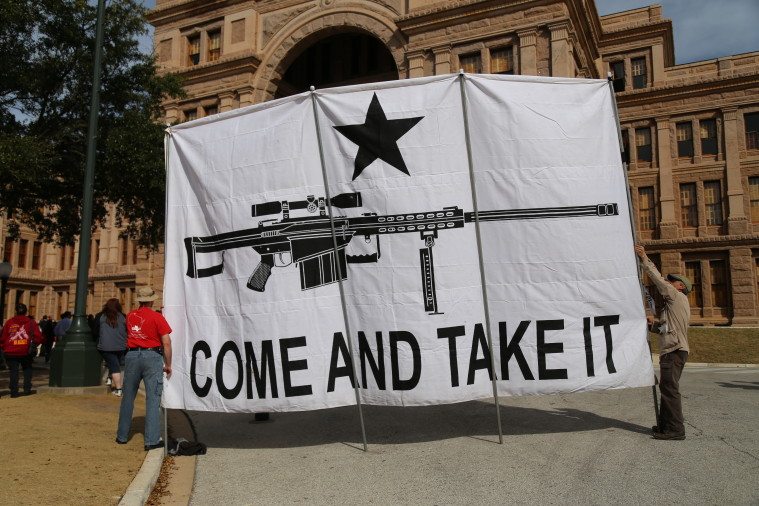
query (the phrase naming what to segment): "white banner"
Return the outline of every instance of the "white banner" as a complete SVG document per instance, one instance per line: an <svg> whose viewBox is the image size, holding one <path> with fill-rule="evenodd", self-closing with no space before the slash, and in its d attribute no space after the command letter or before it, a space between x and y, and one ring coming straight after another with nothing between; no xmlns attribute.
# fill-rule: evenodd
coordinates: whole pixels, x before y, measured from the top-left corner
<svg viewBox="0 0 759 506"><path fill-rule="evenodd" d="M542 394L652 385L653 377L635 259L611 93L607 81L504 76L452 75L317 91L225 113L170 128L167 145L169 159L164 313L173 328L174 374L164 385L163 406L196 410L253 412L316 409L356 403L354 386L365 404L418 405L454 402L493 396L492 374L500 395Z"/></svg>

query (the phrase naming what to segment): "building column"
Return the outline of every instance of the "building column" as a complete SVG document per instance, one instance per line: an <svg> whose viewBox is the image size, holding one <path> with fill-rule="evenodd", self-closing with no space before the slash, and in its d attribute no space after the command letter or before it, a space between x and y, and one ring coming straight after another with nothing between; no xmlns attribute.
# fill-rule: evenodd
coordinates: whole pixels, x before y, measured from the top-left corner
<svg viewBox="0 0 759 506"><path fill-rule="evenodd" d="M704 237L708 235L707 230L707 225L705 195L703 181L700 180L696 182L697 205L698 215L698 220L697 235L700 237Z"/></svg>
<svg viewBox="0 0 759 506"><path fill-rule="evenodd" d="M759 320L759 309L757 305L756 283L753 274L755 260L749 247L731 248L729 252L729 262L733 317L731 323L735 325L756 324Z"/></svg>
<svg viewBox="0 0 759 506"><path fill-rule="evenodd" d="M108 218L107 218L105 230L102 231L101 236L101 253L104 258L100 261L110 264L109 270L113 272L114 266L118 264L119 260L119 231L116 225L115 208L111 207Z"/></svg>
<svg viewBox="0 0 759 506"><path fill-rule="evenodd" d="M594 62L595 67L601 79L606 79L608 75L609 70L607 65L600 56L599 58L595 59Z"/></svg>
<svg viewBox="0 0 759 506"><path fill-rule="evenodd" d="M409 52L406 56L408 63L408 78L424 77L424 51L422 50Z"/></svg>
<svg viewBox="0 0 759 506"><path fill-rule="evenodd" d="M693 151L693 164L700 164L702 161L702 155L703 155L701 142L700 129L700 119L696 119L691 122L692 133Z"/></svg>
<svg viewBox="0 0 759 506"><path fill-rule="evenodd" d="M170 106L164 106L164 112L165 122L169 124L173 124L180 121L180 115L179 108L175 105Z"/></svg>
<svg viewBox="0 0 759 506"><path fill-rule="evenodd" d="M740 164L738 156L740 148L737 119L737 108L723 109L725 144L725 159L728 205L728 233L732 235L737 234L744 234L749 232L749 225L744 208L744 194L741 179Z"/></svg>
<svg viewBox="0 0 759 506"><path fill-rule="evenodd" d="M702 314L705 319L712 319L715 315L719 316L718 311L715 311L714 304L714 297L712 291L712 274L709 259L702 259L700 263L702 283L702 301L703 305Z"/></svg>
<svg viewBox="0 0 759 506"><path fill-rule="evenodd" d="M656 118L657 146L657 154L659 169L659 183L661 215L660 228L660 238L665 239L676 238L678 233L675 209L675 202L673 188L672 163L671 150L671 135L669 118Z"/></svg>
<svg viewBox="0 0 759 506"><path fill-rule="evenodd" d="M44 261L43 267L46 277L51 276L59 271L60 248L53 244L47 244L45 248Z"/></svg>
<svg viewBox="0 0 759 506"><path fill-rule="evenodd" d="M537 33L535 29L531 29L529 30L521 31L517 33L519 40L519 53L520 66L519 73L522 75L537 75Z"/></svg>
<svg viewBox="0 0 759 506"><path fill-rule="evenodd" d="M434 57L434 69L435 75L442 75L451 73L451 49L450 45L434 48L432 50Z"/></svg>
<svg viewBox="0 0 759 506"><path fill-rule="evenodd" d="M61 314L64 312L69 311L69 290L66 290L62 292L62 300L61 304L62 308ZM60 318L60 315L57 316Z"/></svg>
<svg viewBox="0 0 759 506"><path fill-rule="evenodd" d="M223 112L228 111L233 109L234 96L234 92L223 92L219 94L219 112Z"/></svg>
<svg viewBox="0 0 759 506"><path fill-rule="evenodd" d="M632 79L633 81L631 59L626 57L623 63L625 79L625 91L631 91L633 88Z"/></svg>
<svg viewBox="0 0 759 506"><path fill-rule="evenodd" d="M254 87L245 87L238 90L240 102L240 108L245 107L253 104L253 99Z"/></svg>
<svg viewBox="0 0 759 506"><path fill-rule="evenodd" d="M74 244L70 252L71 256L72 254L74 258L69 260L69 264L72 271L76 274L76 270L78 269L78 257L79 249L82 243L77 239ZM88 271L89 273L89 268Z"/></svg>
<svg viewBox="0 0 759 506"><path fill-rule="evenodd" d="M551 76L558 77L574 77L574 73L573 68L574 64L571 52L569 41L568 25L564 22L549 25L550 35Z"/></svg>
<svg viewBox="0 0 759 506"><path fill-rule="evenodd" d="M663 44L656 44L652 46L652 58L651 81L653 86L656 87L664 84L665 80L665 74L664 51Z"/></svg>

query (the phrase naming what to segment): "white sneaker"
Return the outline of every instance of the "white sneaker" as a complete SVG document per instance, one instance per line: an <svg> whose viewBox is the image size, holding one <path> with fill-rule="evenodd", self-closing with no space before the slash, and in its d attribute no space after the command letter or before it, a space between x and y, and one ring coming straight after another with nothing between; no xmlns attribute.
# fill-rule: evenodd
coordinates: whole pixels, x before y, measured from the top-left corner
<svg viewBox="0 0 759 506"><path fill-rule="evenodd" d="M108 377L106 381L106 386L108 386L112 385L112 381L111 377Z"/></svg>
<svg viewBox="0 0 759 506"><path fill-rule="evenodd" d="M123 392L122 389L114 389L112 392L112 394L116 396L121 397L123 396Z"/></svg>

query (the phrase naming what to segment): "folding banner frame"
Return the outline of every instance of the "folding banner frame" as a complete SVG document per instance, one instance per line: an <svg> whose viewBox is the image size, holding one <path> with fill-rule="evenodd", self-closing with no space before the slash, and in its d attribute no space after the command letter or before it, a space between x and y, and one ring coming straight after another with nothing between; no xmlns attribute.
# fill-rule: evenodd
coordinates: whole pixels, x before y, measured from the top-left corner
<svg viewBox="0 0 759 506"><path fill-rule="evenodd" d="M638 239L636 223L633 217L632 200L628 176L627 163L624 162L624 156L625 150L621 132L621 127L615 93L613 87L613 77L610 72L607 76L607 80L612 100L619 145L622 159L622 167L625 180L628 205L628 213L630 221L633 242L637 245ZM654 377L655 381L652 387L652 391L656 423L658 427L660 424L660 417L656 384L658 384L658 378L654 371ZM646 290L642 280L642 271L640 263L636 258L637 271L641 292L642 301L646 299ZM650 345L645 337L650 351Z"/></svg>
<svg viewBox="0 0 759 506"><path fill-rule="evenodd" d="M487 291L485 283L484 261L482 255L482 248L479 215L476 193L474 169L469 128L468 111L465 83L465 74L462 69L458 74L464 128L468 167L472 195L479 266L484 309L486 338L488 345L489 359L491 371L491 379L498 431L498 443L503 445L503 434L499 401L497 391L497 375L495 368ZM343 283L342 268L338 261L337 265L339 289L346 333L348 337L347 342L351 359L351 371L362 434L364 451L367 451L367 444L363 412L355 366L355 358L352 344ZM317 137L321 166L325 189L325 198L330 201L329 184L326 169L316 96L315 87L311 86L310 91ZM336 233L331 206L327 206L334 251L337 256L338 251Z"/></svg>
<svg viewBox="0 0 759 506"><path fill-rule="evenodd" d="M475 220L475 228L483 299L486 337L489 349L493 395L496 412L499 440L499 444L503 444L503 434L500 413L500 408L497 391L497 374L494 360L492 338L487 291L485 280L484 263L482 252L480 225L475 180L468 115L467 97L465 83L465 75L462 68L458 76L462 106L466 148L472 195Z"/></svg>
<svg viewBox="0 0 759 506"><path fill-rule="evenodd" d="M457 77L459 81L467 156L475 219L475 226L485 321L485 329L489 352L489 358L492 372L491 377L499 440L499 444L503 444L503 433L497 387L497 375L493 353L492 334L489 313L489 305L485 281L484 262L482 255L482 249L478 206L477 201L473 159L469 127L467 99L465 82L466 76L461 68ZM342 282L342 267L338 264L338 282L345 326L348 337L347 342L351 359L351 369L355 395L361 426L364 451L367 451L367 444L363 412L355 366L355 358L352 345L344 289ZM325 188L325 198L330 199L329 187L316 99L315 86L310 86L310 92L316 129L320 160ZM623 171L626 187L628 210L634 244L637 243L637 233L632 213L632 206L627 173L623 163ZM620 151L624 153L617 106L611 80L608 80L610 89ZM334 252L338 251L336 234L332 209L328 205L328 209ZM652 385L657 425L659 421L659 414L656 391L656 386ZM642 296L644 288L642 282L640 265L638 263L638 277Z"/></svg>
<svg viewBox="0 0 759 506"><path fill-rule="evenodd" d="M171 134L170 126L167 122L164 137L165 171L165 179L166 183L165 196L165 216L168 212L169 193L168 188L169 175L168 173L169 167L169 150L171 145L169 141L169 138ZM162 406L161 408L163 412L163 424L164 458L168 455L168 421L167 408ZM166 226L164 226L164 244L167 244L167 233Z"/></svg>
<svg viewBox="0 0 759 506"><path fill-rule="evenodd" d="M498 430L499 444L503 444L503 434L497 386L497 374L493 347L489 307L482 250L479 213L475 183L473 155L471 145L466 88L466 75L461 69L456 77L459 81L467 158L475 220L475 227L484 311L486 336L489 349L489 358L491 370L491 378ZM349 353L351 358L351 371L362 436L363 452L368 450L363 408L356 369L354 351L351 336L343 278L342 267L337 261L337 277ZM322 174L326 200L330 201L329 185L324 152L315 87L311 85L310 93ZM637 231L632 212L632 203L626 167L624 161L621 166L625 180L629 218L634 243L637 243ZM620 152L624 153L618 110L610 77L608 81L616 125ZM334 253L338 254L337 237L332 207L327 206ZM167 125L165 139L165 164L168 184L169 156L171 130ZM168 437L167 428L167 411L164 407L164 452L167 452ZM659 422L659 413L656 386L652 387L657 425ZM645 290L642 280L640 264L638 262L638 276L642 298ZM165 205L168 209L168 188L167 186ZM167 238L164 230L164 243Z"/></svg>
<svg viewBox="0 0 759 506"><path fill-rule="evenodd" d="M355 366L355 357L352 344L344 289L343 284L343 276L341 263L338 260L335 264L337 269L337 276L342 309L347 339L346 339L349 352L351 359L351 368L352 380L361 427L363 443L363 451L367 451L367 443L363 412ZM325 198L327 202L331 201L322 139L315 94L315 86L310 86L310 96L312 104L321 167L325 191ZM332 206L328 205L327 207L335 257L339 259L339 254L335 227Z"/></svg>

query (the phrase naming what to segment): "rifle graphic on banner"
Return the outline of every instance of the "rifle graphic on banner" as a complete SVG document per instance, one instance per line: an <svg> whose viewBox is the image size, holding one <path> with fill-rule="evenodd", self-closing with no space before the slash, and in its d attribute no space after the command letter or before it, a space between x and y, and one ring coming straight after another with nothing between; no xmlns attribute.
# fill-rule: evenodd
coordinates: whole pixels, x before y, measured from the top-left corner
<svg viewBox="0 0 759 506"><path fill-rule="evenodd" d="M326 206L343 209L361 207L363 203L359 192L339 194L328 201L323 197L309 196L303 201L275 201L252 205L252 217L261 217L282 213L282 219L263 219L257 227L202 237L188 237L184 239L188 262L187 276L194 278L209 277L223 272L223 252L233 248L252 247L260 256L260 262L249 278L246 287L262 293L274 267L285 267L294 263L299 266L301 291L324 286L347 278L347 263L377 263L381 256L379 236L388 234L419 233L425 245L420 250L421 273L425 311L438 315L438 310L432 249L441 231L464 227L468 223L476 222L475 212L465 212L457 207L446 207L440 210L378 216L375 212L356 217L337 216L333 218L336 236L337 252L332 241L332 230ZM616 203L594 205L506 210L480 211L477 217L479 222L574 217L605 217L618 215L618 207ZM376 252L365 255L346 255L346 247L356 236L363 236L368 244L375 238ZM197 268L196 254L222 252L222 263L206 268ZM317 216L290 217L290 211L304 209ZM285 262L285 255L289 255L289 262ZM275 254L279 260L279 264L275 263Z"/></svg>

